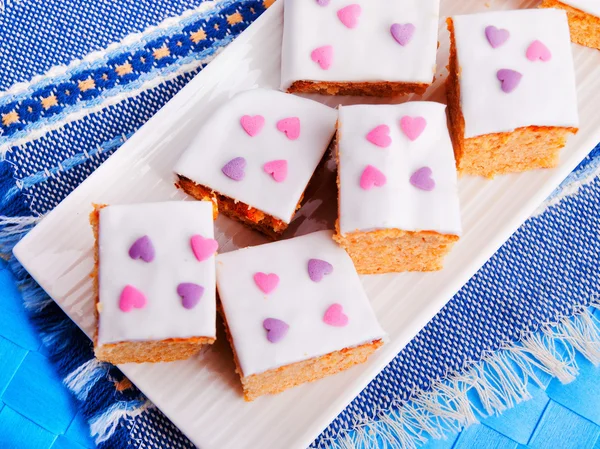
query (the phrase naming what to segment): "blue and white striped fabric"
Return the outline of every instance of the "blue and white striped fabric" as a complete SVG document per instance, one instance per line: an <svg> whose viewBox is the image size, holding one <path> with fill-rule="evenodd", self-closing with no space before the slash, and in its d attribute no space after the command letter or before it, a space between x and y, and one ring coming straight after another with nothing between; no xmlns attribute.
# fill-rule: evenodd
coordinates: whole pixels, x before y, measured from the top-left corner
<svg viewBox="0 0 600 449"><path fill-rule="evenodd" d="M272 0L224 0L209 3L201 0L107 1L55 0L0 0L0 11L4 28L0 54L0 149L0 251L8 256L12 247L44 213L49 212L207 64L218 50L228 44L271 4ZM600 303L600 179L600 146L584 161L542 207L369 386L313 443L313 447L372 447L378 442L412 447L427 438L471 421L468 408L479 404L490 414L520 399L517 385L535 374L530 365L568 380L577 370L570 355L578 351L595 361L596 352L588 344L600 331L587 317L586 307ZM100 448L125 448L136 442L138 448L187 448L193 445L114 368L94 360L89 341L12 259L25 301L67 386L76 395ZM464 388L477 390L478 399L466 394ZM529 333L541 330L545 332L528 337Z"/></svg>

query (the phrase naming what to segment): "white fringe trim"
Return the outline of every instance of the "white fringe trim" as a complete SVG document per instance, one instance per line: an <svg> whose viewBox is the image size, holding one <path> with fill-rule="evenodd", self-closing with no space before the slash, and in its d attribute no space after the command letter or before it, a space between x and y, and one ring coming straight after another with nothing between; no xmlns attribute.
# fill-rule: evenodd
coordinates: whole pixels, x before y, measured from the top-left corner
<svg viewBox="0 0 600 449"><path fill-rule="evenodd" d="M0 227L5 227L0 234L0 238L5 239L8 237L16 236L20 236L34 226L41 220L41 216L28 216L16 217L0 216Z"/></svg>
<svg viewBox="0 0 600 449"><path fill-rule="evenodd" d="M145 402L138 406L131 408L131 403L121 402L115 403L106 411L100 415L90 420L90 428L92 436L97 436L95 440L96 444L99 444L109 439L117 428L122 419L130 419L140 415L149 408L154 406L148 399Z"/></svg>
<svg viewBox="0 0 600 449"><path fill-rule="evenodd" d="M538 208L532 215L532 217L536 217L542 214L552 207L560 203L564 199L578 194L583 187L593 182L596 178L600 176L600 162L597 167L584 175L581 179L575 180L565 186L556 194L552 196L541 204Z"/></svg>
<svg viewBox="0 0 600 449"><path fill-rule="evenodd" d="M79 400L86 400L89 393L98 380L102 378L107 372L107 365L94 358L80 366L65 378L64 383L73 393Z"/></svg>
<svg viewBox="0 0 600 449"><path fill-rule="evenodd" d="M581 354L595 365L600 365L600 323L593 315L593 308L584 308L573 317L563 319L554 326L545 326L540 332L529 335L519 342L506 345L499 351L491 353L465 371L436 382L431 390L415 392L413 399L405 403L395 399L393 410L381 410L351 429L347 429L335 440L321 441L318 449L358 449L375 448L416 449L432 438L439 439L451 432L457 432L466 427L478 422L478 417L486 417L501 413L530 398L528 388L529 384L543 385L537 374L539 370L555 377L563 383L573 382L578 373L576 355ZM595 297L592 307L599 308L600 299ZM478 401L473 402L473 396L477 396Z"/></svg>

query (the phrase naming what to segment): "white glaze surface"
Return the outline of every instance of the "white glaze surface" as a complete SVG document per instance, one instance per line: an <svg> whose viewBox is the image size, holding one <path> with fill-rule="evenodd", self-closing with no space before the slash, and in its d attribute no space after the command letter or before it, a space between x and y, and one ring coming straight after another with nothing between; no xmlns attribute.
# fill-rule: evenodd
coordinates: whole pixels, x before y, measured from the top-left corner
<svg viewBox="0 0 600 449"><path fill-rule="evenodd" d="M461 105L465 121L465 138L493 133L508 132L521 127L534 126L550 126L575 127L579 126L575 80L569 29L565 11L552 9L535 9L514 11L494 12L453 17L456 37L458 60L460 71ZM496 77L499 69L511 69L523 74L521 82L513 92L507 94L501 90L501 84ZM528 60L526 56L527 47L535 40L541 40L552 53L552 60L545 62ZM489 25L510 31L510 38L501 46L494 49L486 39L485 30Z"/></svg>
<svg viewBox="0 0 600 449"><path fill-rule="evenodd" d="M334 133L337 114L335 110L314 101L269 89L252 89L235 95L228 103L215 111L203 125L198 134L175 166L174 171L201 185L207 186L224 195L247 204L289 224L308 182L326 150ZM247 162L244 180L235 181L225 176L221 170L226 163L236 157L244 157ZM271 160L288 160L288 175L284 182L278 183L263 170L263 165ZM291 140L275 126L278 121L289 117L299 117L302 125L299 139ZM258 135L250 137L239 124L243 115L263 115L266 123Z"/></svg>
<svg viewBox="0 0 600 449"><path fill-rule="evenodd" d="M171 202L108 206L100 211L99 242L99 288L101 311L99 315L98 345L126 341L143 341L200 336L215 338L216 301L214 256L202 262L197 261L191 249L190 238L197 234L207 238L214 238L211 202L199 201L195 202ZM124 312L119 309L119 298L122 290L129 283L144 293L147 299L147 307ZM177 292L178 283L191 282L204 286L204 293L197 305L191 310L185 309ZM155 259L149 263L132 259L128 253L131 246L136 240L145 235L149 236L155 249Z"/></svg>
<svg viewBox="0 0 600 449"><path fill-rule="evenodd" d="M340 107L339 116L340 232L344 234L358 230L363 231L391 228L412 231L428 230L457 235L461 235L461 225L454 154L446 123L445 105L433 102L411 102L398 105L358 105ZM400 119L407 115L413 117L420 116L426 119L427 125L420 137L414 141L409 140L401 130ZM369 190L362 190L359 181L362 173L367 164L376 167L386 175L387 181L383 187L375 187ZM433 191L420 190L410 184L410 177L415 171L424 166L431 167L436 185ZM375 127L384 124L389 126L392 143L388 148L380 148L367 140L366 135Z"/></svg>
<svg viewBox="0 0 600 449"><path fill-rule="evenodd" d="M587 13L595 16L600 17L600 0L559 0L563 3L571 6Z"/></svg>
<svg viewBox="0 0 600 449"><path fill-rule="evenodd" d="M282 366L320 356L341 349L355 346L382 338L386 335L379 325L350 258L332 239L332 231L322 231L304 236L223 254L217 256L217 286L241 368L245 377ZM290 327L286 337L274 344L267 340L262 321L268 318L275 318L285 321ZM340 303L350 320L346 327L333 327L323 323L323 316L328 307L334 303ZM333 272L318 282L313 282L309 277L307 269L308 261L314 258L324 260L333 265ZM280 279L278 288L267 296L259 290L253 280L255 272L276 273Z"/></svg>
<svg viewBox="0 0 600 449"><path fill-rule="evenodd" d="M281 89L286 91L295 80L328 81L390 81L431 83L435 71L438 36L439 0L333 0L326 6L319 6L315 0L284 0L284 36L283 40ZM412 41L403 47L397 43L389 32L393 23L413 23L416 28ZM362 11L357 28L350 29L343 25L336 14L338 10L351 4L360 4ZM329 70L323 70L311 58L311 53L314 49L326 45L332 45L334 50L333 62Z"/></svg>

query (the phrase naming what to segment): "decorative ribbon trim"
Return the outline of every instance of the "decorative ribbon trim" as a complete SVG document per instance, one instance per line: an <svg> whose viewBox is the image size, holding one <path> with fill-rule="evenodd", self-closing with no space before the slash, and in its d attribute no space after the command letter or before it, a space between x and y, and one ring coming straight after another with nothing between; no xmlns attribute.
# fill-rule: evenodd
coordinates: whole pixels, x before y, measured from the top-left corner
<svg viewBox="0 0 600 449"><path fill-rule="evenodd" d="M169 19L170 26L158 28L142 35L137 35L135 43L126 44L75 63L64 69L50 71L50 75L31 83L17 86L0 98L0 148L19 144L40 136L79 116L77 112L87 113L123 99L140 90L149 88L165 80L193 70L212 58L218 50L226 46L271 4L272 0L224 0L215 4L207 11L205 6L198 12L176 20ZM122 42L128 42L132 40L129 36Z"/></svg>

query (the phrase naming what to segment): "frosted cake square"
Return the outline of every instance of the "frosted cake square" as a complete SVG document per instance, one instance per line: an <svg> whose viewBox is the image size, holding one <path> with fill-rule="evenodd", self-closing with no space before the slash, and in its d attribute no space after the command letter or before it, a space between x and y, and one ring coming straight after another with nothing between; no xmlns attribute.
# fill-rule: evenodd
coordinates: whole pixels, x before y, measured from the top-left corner
<svg viewBox="0 0 600 449"><path fill-rule="evenodd" d="M95 249L96 268L93 273L96 295L97 330L94 340L96 358L115 364L135 362L164 362L188 358L200 350L202 345L214 343L216 336L216 314L215 255L218 245L214 239L212 203L208 202L166 202L128 205L96 206L90 217L96 240Z"/></svg>
<svg viewBox="0 0 600 449"><path fill-rule="evenodd" d="M284 32L282 52L281 89L290 92L311 92L329 95L366 95L383 97L414 93L422 94L432 82L436 69L436 55L438 43L439 0L284 0Z"/></svg>
<svg viewBox="0 0 600 449"><path fill-rule="evenodd" d="M384 332L379 325L350 258L332 239L332 231L323 231L300 237L222 254L217 257L217 285L221 310L243 387L245 399L251 401L262 395L275 394L304 383L314 381L364 362L378 348L383 344Z"/></svg>
<svg viewBox="0 0 600 449"><path fill-rule="evenodd" d="M560 150L565 144L569 135L577 132L579 123L574 68L567 17L564 11L549 9L494 12L452 17L447 20L451 36L451 51L447 88L452 134L459 173L489 177L499 174L554 167L558 164Z"/></svg>
<svg viewBox="0 0 600 449"><path fill-rule="evenodd" d="M409 271L434 271L442 268L444 258L461 235L461 224L455 163L451 140L449 135L444 105L432 102L410 102L399 105L361 105L340 107L336 141L338 164L339 214L335 239L350 255L359 273L368 274Z"/></svg>
<svg viewBox="0 0 600 449"><path fill-rule="evenodd" d="M552 8L561 9L567 12L572 41L578 44L598 49L600 49L600 1L596 0L543 0L540 6L542 8Z"/></svg>
<svg viewBox="0 0 600 449"><path fill-rule="evenodd" d="M214 201L222 213L266 234L273 238L280 236L288 226L300 204L307 185L328 147L335 131L336 111L317 102L272 90L254 89L236 95L209 118L173 170L178 176L178 185L187 193L195 198Z"/></svg>

